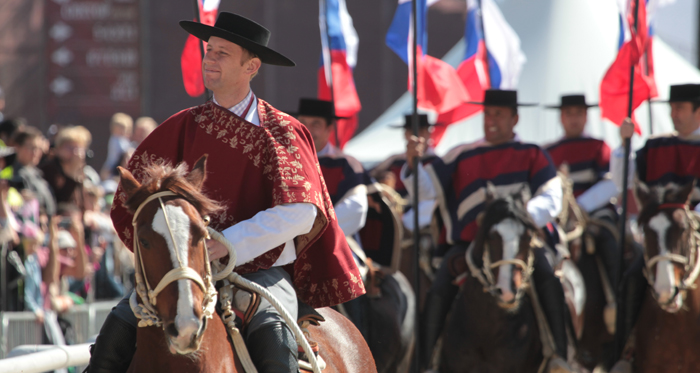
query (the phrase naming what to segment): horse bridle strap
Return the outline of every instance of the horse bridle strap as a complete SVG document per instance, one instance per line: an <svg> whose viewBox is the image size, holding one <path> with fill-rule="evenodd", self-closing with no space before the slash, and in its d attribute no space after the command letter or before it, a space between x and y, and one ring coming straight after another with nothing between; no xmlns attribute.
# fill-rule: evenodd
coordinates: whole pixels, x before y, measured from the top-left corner
<svg viewBox="0 0 700 373"><path fill-rule="evenodd" d="M529 279L534 269L534 255L530 249L528 256L527 262L518 259L499 260L491 264L487 246L484 250L484 254L482 259L484 263L483 268L480 268L475 265L472 254L474 249L474 242L471 243L466 253L466 261L472 275L483 285L485 293L494 291L497 287L491 270L498 267L506 265L514 265L522 269L524 279L521 286L516 291L516 299L520 298L524 290L529 284Z"/></svg>
<svg viewBox="0 0 700 373"><path fill-rule="evenodd" d="M659 210L670 209L681 209L685 211L688 217L691 226L690 239L690 252L688 258L682 255L670 253L659 255L649 258L644 253L646 262L645 275L650 285L653 286L655 281L655 277L652 270L657 263L664 260L683 265L686 271L691 270L681 281L677 289L682 291L695 288L695 282L700 274L700 222L696 216L690 211L687 204L679 203L665 203L658 207Z"/></svg>
<svg viewBox="0 0 700 373"><path fill-rule="evenodd" d="M139 327L155 325L161 326L162 322L156 313L157 296L167 286L173 282L180 280L190 280L196 283L204 293L202 309L204 318L212 318L215 309L217 294L212 281L207 247L204 248L206 273L204 278L197 272L190 267L184 266L177 247L174 248L179 266L166 273L152 291L144 270L144 266L136 227L139 214L148 203L158 198L173 245L177 246L162 197L179 196L171 191L163 191L151 195L139 205L132 220L133 231L133 245L136 267L136 291L131 297L130 304L136 316L140 319ZM136 292L141 300L141 305L136 299Z"/></svg>

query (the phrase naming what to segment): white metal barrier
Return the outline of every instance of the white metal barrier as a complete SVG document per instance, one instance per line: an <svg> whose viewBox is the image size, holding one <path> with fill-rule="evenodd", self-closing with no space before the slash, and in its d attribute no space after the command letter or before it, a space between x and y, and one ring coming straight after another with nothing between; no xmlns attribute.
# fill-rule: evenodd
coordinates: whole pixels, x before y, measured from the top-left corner
<svg viewBox="0 0 700 373"><path fill-rule="evenodd" d="M43 325L36 322L34 314L30 312L0 312L0 359L4 359L13 348L22 345L36 345L42 343L42 335ZM83 343L89 341L89 339L98 333L107 316L119 300L112 300L74 306L69 312L60 315L72 323L76 334L76 343Z"/></svg>
<svg viewBox="0 0 700 373"><path fill-rule="evenodd" d="M90 358L89 347L89 342L83 344L68 346L52 346L46 345L22 346L21 348L24 355L11 357L0 360L0 373L40 373L73 366L84 366L88 364ZM33 349L39 352L32 352Z"/></svg>

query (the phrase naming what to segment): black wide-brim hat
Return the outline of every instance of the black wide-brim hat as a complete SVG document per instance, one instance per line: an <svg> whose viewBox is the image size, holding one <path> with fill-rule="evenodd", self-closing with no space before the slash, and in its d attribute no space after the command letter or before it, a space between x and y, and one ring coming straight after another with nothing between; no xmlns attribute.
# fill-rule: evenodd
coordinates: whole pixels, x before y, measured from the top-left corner
<svg viewBox="0 0 700 373"><path fill-rule="evenodd" d="M538 104L530 103L519 103L517 99L517 91L511 90L489 89L485 91L484 102L467 102L470 104L482 105L487 106L503 106L508 107L531 106L535 106Z"/></svg>
<svg viewBox="0 0 700 373"><path fill-rule="evenodd" d="M684 84L680 85L670 85L670 95L669 100L655 100L651 102L658 103L688 102L700 102L700 84Z"/></svg>
<svg viewBox="0 0 700 373"><path fill-rule="evenodd" d="M412 129L413 117L412 115L404 115L404 123L401 125L392 125L391 128L397 128ZM424 114L418 114L419 123L419 128L428 128L434 125L429 122L428 115Z"/></svg>
<svg viewBox="0 0 700 373"><path fill-rule="evenodd" d="M585 95L581 94L576 94L572 95L565 95L561 96L561 101L560 105L548 105L544 108L555 109L560 109L564 107L571 106L583 106L587 108L593 107L597 107L598 105L597 103L593 104L589 104L586 102Z"/></svg>
<svg viewBox="0 0 700 373"><path fill-rule="evenodd" d="M311 116L325 118L330 120L343 119L349 119L345 117L336 116L333 102L324 100L309 98L301 98L299 102L298 111L289 113L289 114L297 117L300 116Z"/></svg>
<svg viewBox="0 0 700 373"><path fill-rule="evenodd" d="M272 49L267 47L271 32L261 25L251 20L236 14L225 12L221 12L218 17L214 26L211 26L197 22L189 21L180 21L179 23L182 28L192 35L206 42L213 36L219 37L234 43L248 50L259 57L261 62L272 65L285 66L296 66L294 62L288 58Z"/></svg>

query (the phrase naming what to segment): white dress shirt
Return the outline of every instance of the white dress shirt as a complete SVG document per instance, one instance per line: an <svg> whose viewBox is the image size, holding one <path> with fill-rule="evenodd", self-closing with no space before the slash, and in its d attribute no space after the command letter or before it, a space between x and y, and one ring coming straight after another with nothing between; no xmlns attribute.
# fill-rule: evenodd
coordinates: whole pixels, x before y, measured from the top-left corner
<svg viewBox="0 0 700 373"><path fill-rule="evenodd" d="M358 232L365 224L368 211L368 202L367 189L366 188L356 188L351 191L334 205L337 221L345 236L351 236ZM329 156L335 155L341 151L328 142L325 147L317 154L319 158Z"/></svg>
<svg viewBox="0 0 700 373"><path fill-rule="evenodd" d="M612 152L610 168L613 180L618 190L621 191L623 187L623 177L622 177L624 169L624 146L622 145ZM634 177L636 174L636 151L631 151L629 156L628 175L628 189L634 189ZM700 128L699 128L692 132L690 136L700 136ZM700 203L695 207L695 211L700 212Z"/></svg>
<svg viewBox="0 0 700 373"><path fill-rule="evenodd" d="M238 223L226 229L222 233L233 245L236 250L237 258L237 266L250 262L257 257L283 244L284 248L280 256L273 266L283 266L296 260L296 251L294 241L295 237L309 233L313 226L317 212L316 206L310 203L292 203L294 204L279 205L259 212L250 219ZM257 99L251 89L248 94L242 101L230 108L228 110L255 125L260 126L259 116L257 108ZM251 99L253 100L248 112L244 112L249 106ZM218 105L215 96L212 101Z"/></svg>
<svg viewBox="0 0 700 373"><path fill-rule="evenodd" d="M543 185L539 191L531 191L536 194L527 202L527 209L534 221L538 227L543 227L548 223L553 221L561 211L562 207L562 199L563 193L561 181L557 176L555 178ZM419 189L419 201L421 202L430 200L435 201L437 197L436 191L431 179L421 163L418 165ZM408 168L408 163L402 168L401 175L401 179L410 195L413 196L413 175L406 176ZM491 146L483 138L472 144L474 147L485 146ZM520 141L517 135L512 141Z"/></svg>

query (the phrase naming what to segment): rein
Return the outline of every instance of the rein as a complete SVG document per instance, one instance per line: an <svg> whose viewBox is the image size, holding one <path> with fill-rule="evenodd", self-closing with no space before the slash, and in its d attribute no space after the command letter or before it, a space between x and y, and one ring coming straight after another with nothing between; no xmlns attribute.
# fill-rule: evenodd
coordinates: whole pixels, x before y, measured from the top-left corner
<svg viewBox="0 0 700 373"><path fill-rule="evenodd" d="M653 271L653 267L660 261L667 260L674 264L683 265L686 275L677 287L676 295L669 301L669 304L674 301L679 294L688 290L694 289L698 286L695 283L700 275L700 221L697 216L692 213L686 204L678 203L666 203L659 206L658 210L669 210L682 209L685 211L690 223L690 235L689 246L690 252L688 257L682 255L670 253L648 257L646 251L644 253L645 263L644 274L649 284L653 287L655 282L655 277ZM652 294L656 297L655 291Z"/></svg>
<svg viewBox="0 0 700 373"><path fill-rule="evenodd" d="M483 291L495 295L498 288L492 270L499 267L507 265L514 265L521 268L523 274L523 278L521 283L516 290L516 294L512 303L504 304L500 303L503 307L508 308L514 307L522 297L529 286L531 276L534 270L534 255L531 249L528 252L527 262L520 259L513 259L501 260L491 263L489 245L484 242L484 252L482 256L483 266L480 268L475 265L472 254L474 249L474 241L466 251L466 261L472 276L478 280L483 285ZM530 248L542 247L542 243L534 234L530 243Z"/></svg>
<svg viewBox="0 0 700 373"><path fill-rule="evenodd" d="M135 274L136 284L136 291L131 294L130 305L136 317L140 319L138 325L140 327L155 326L164 327L163 323L156 311L157 297L166 286L178 280L191 280L203 290L204 294L202 304L203 318L211 319L215 310L217 293L213 283L207 249L204 245L206 275L204 279L193 269L183 265L168 217L162 197L179 196L171 191L162 191L149 196L145 201L141 203L134 214L132 221L133 231L133 244L136 268ZM139 214L147 204L157 199L160 203L174 248L179 266L166 273L153 290L144 271L145 267L143 263L136 225ZM136 297L137 293L142 302L140 304Z"/></svg>

